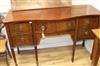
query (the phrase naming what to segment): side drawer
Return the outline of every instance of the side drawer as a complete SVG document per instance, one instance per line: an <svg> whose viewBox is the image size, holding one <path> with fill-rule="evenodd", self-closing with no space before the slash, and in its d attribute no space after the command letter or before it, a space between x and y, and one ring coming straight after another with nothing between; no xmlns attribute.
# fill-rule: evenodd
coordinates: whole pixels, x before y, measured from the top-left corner
<svg viewBox="0 0 100 66"><path fill-rule="evenodd" d="M89 17L82 17L78 19L78 28L86 29L90 27L90 21Z"/></svg>
<svg viewBox="0 0 100 66"><path fill-rule="evenodd" d="M90 17L90 28L93 29L100 27L99 26L99 20L98 16L94 16Z"/></svg>
<svg viewBox="0 0 100 66"><path fill-rule="evenodd" d="M23 22L25 23L11 23L9 26L10 32L12 35L23 34L27 34L32 33L32 27L30 23L26 22L27 23Z"/></svg>
<svg viewBox="0 0 100 66"><path fill-rule="evenodd" d="M19 46L29 45L33 44L33 40L32 35L20 35L18 36L13 36L12 39L14 45Z"/></svg>
<svg viewBox="0 0 100 66"><path fill-rule="evenodd" d="M98 28L99 21L98 16L92 16L90 17L82 17L78 19L78 28L87 29L91 29Z"/></svg>
<svg viewBox="0 0 100 66"><path fill-rule="evenodd" d="M78 40L87 39L93 39L94 37L94 36L90 29L79 29L78 32Z"/></svg>

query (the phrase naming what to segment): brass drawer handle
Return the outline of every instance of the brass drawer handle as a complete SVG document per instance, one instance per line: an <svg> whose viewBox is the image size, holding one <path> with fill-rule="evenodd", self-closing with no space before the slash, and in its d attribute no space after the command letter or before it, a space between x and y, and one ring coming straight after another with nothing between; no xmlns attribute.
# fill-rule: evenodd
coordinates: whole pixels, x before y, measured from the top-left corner
<svg viewBox="0 0 100 66"><path fill-rule="evenodd" d="M45 34L44 33L46 29L46 26L42 25L41 28L41 32L42 38L45 38Z"/></svg>
<svg viewBox="0 0 100 66"><path fill-rule="evenodd" d="M41 28L42 31L45 31L46 30L46 26L44 25L42 25Z"/></svg>
<svg viewBox="0 0 100 66"><path fill-rule="evenodd" d="M72 24L70 23L67 24L69 30L70 29L72 28Z"/></svg>
<svg viewBox="0 0 100 66"><path fill-rule="evenodd" d="M73 27L72 22L68 22L67 24L66 22L66 28L67 30L71 30Z"/></svg>
<svg viewBox="0 0 100 66"><path fill-rule="evenodd" d="M89 35L89 32L87 31L85 32L84 33L85 36Z"/></svg>
<svg viewBox="0 0 100 66"><path fill-rule="evenodd" d="M23 37L22 37L19 39L23 42L25 38Z"/></svg>

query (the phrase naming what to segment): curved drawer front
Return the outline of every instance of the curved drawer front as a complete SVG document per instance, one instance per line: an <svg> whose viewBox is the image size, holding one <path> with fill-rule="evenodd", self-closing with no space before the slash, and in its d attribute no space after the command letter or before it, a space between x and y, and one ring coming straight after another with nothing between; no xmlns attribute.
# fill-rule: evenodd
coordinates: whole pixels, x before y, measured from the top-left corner
<svg viewBox="0 0 100 66"><path fill-rule="evenodd" d="M56 23L57 27L57 32L64 31L70 31L75 29L75 20L66 20L68 21L58 22Z"/></svg>
<svg viewBox="0 0 100 66"><path fill-rule="evenodd" d="M24 34L28 34L32 33L32 28L31 24L27 22L28 23L11 23L9 27L10 29L11 34L14 35Z"/></svg>
<svg viewBox="0 0 100 66"><path fill-rule="evenodd" d="M35 28L34 26L35 33L41 33L42 31L42 30L46 33L56 33L62 31L69 31L75 29L75 21L73 20L65 20L67 21L55 22L50 22L36 23L34 24Z"/></svg>
<svg viewBox="0 0 100 66"><path fill-rule="evenodd" d="M43 31L46 33L51 33L56 32L56 23L54 22L44 22L46 23L42 22L44 23L35 23L34 26L35 26L34 29L35 31L33 32L37 33L41 33Z"/></svg>

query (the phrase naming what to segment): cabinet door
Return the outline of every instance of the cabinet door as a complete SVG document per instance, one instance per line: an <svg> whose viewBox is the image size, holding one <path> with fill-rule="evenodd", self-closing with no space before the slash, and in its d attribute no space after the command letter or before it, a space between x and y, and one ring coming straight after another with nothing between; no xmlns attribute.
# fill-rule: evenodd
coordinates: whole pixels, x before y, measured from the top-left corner
<svg viewBox="0 0 100 66"><path fill-rule="evenodd" d="M30 23L26 22L22 23L13 23L9 24L10 33L13 35L26 34L31 34L32 32L32 27Z"/></svg>

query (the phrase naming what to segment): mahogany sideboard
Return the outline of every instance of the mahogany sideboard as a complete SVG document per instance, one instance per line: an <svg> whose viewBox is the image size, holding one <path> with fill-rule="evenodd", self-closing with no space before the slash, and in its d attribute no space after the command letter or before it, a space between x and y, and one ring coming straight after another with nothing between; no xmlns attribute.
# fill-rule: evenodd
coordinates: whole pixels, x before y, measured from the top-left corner
<svg viewBox="0 0 100 66"><path fill-rule="evenodd" d="M33 45L35 48L35 53L36 57L37 65L38 66L38 59L37 50L37 46L39 43L41 38L44 38L46 36L54 36L66 34L70 34L72 38L74 43L73 42L72 62L74 61L75 49L76 45L76 41L81 40L90 39L94 39L94 36L92 32L91 33L91 29L98 28L100 21L100 12L95 8L90 5L73 5L75 6L61 7L49 8L33 9L27 10L13 11L9 11L6 17L3 21L6 28L10 44L12 52L16 66L17 66L17 64L15 54L13 48L18 46L22 46Z"/></svg>

